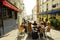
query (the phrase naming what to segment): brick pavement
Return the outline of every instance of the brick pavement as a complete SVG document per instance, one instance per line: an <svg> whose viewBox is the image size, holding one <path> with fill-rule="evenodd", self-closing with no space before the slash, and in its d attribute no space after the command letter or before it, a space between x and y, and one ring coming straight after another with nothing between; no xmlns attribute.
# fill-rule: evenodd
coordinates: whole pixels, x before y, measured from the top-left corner
<svg viewBox="0 0 60 40"><path fill-rule="evenodd" d="M3 36L5 37L0 38L0 40L17 40L18 30L19 29L15 29L13 30L8 33Z"/></svg>

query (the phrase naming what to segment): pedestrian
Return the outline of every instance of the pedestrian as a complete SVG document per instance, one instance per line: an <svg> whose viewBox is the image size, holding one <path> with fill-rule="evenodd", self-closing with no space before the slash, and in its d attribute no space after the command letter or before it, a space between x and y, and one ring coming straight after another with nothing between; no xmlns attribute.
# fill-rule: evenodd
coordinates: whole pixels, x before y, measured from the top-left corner
<svg viewBox="0 0 60 40"><path fill-rule="evenodd" d="M31 24L32 23L28 21L27 32L28 30L28 35L31 36L32 29Z"/></svg>
<svg viewBox="0 0 60 40"><path fill-rule="evenodd" d="M35 20L34 23L32 25L35 27L37 27L37 24Z"/></svg>
<svg viewBox="0 0 60 40"><path fill-rule="evenodd" d="M39 38L38 33L38 28L37 27L33 27L32 30L32 38L33 40L37 40Z"/></svg>
<svg viewBox="0 0 60 40"><path fill-rule="evenodd" d="M43 21L44 25L45 28L46 26L46 21Z"/></svg>
<svg viewBox="0 0 60 40"><path fill-rule="evenodd" d="M45 24L41 23L40 34L40 38L43 38L44 34L44 29L45 31L44 26L44 25Z"/></svg>
<svg viewBox="0 0 60 40"><path fill-rule="evenodd" d="M22 33L22 31L24 28L24 24L23 21L19 27L19 32Z"/></svg>
<svg viewBox="0 0 60 40"><path fill-rule="evenodd" d="M25 33L27 33L27 23L25 21L24 24Z"/></svg>
<svg viewBox="0 0 60 40"><path fill-rule="evenodd" d="M48 21L46 24L45 30L47 31L45 32L50 32L50 28L51 30L50 25Z"/></svg>
<svg viewBox="0 0 60 40"><path fill-rule="evenodd" d="M33 21L35 22L31 25L33 25L32 32L32 39L37 40L39 38L38 33L38 29L36 21Z"/></svg>

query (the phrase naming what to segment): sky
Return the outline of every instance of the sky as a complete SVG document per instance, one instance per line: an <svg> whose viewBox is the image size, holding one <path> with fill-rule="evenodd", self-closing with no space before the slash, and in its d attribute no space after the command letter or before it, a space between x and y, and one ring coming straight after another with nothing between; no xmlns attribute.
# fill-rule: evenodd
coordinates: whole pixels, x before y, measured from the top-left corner
<svg viewBox="0 0 60 40"><path fill-rule="evenodd" d="M23 0L24 6L25 4L26 15L28 15L32 14L32 10L36 4L36 0Z"/></svg>

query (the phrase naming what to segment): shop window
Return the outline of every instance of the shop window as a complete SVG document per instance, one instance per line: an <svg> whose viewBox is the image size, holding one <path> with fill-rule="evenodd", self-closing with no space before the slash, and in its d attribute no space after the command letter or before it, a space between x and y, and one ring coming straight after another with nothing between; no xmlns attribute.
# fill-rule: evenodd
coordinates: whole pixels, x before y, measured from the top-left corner
<svg viewBox="0 0 60 40"><path fill-rule="evenodd" d="M3 16L6 16L6 8L3 8Z"/></svg>
<svg viewBox="0 0 60 40"><path fill-rule="evenodd" d="M9 18L12 18L12 10L8 9L8 14Z"/></svg>

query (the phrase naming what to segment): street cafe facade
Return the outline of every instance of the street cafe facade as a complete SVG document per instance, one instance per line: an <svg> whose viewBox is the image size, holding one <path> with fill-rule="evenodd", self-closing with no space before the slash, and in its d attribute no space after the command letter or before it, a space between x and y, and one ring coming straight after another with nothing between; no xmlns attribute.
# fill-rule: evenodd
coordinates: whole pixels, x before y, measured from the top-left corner
<svg viewBox="0 0 60 40"><path fill-rule="evenodd" d="M17 19L17 13L19 10L17 7L8 1L6 0L0 0L0 28L4 26L3 24L3 20L10 19ZM1 31L0 34L1 36Z"/></svg>

